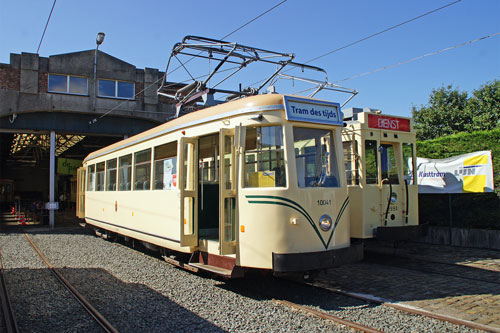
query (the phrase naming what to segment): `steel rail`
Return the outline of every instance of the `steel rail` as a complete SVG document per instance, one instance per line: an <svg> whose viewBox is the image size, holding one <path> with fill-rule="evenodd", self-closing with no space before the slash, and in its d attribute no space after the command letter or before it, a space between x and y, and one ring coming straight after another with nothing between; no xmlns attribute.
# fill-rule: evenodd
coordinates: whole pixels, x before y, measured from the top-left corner
<svg viewBox="0 0 500 333"><path fill-rule="evenodd" d="M58 280L71 294L82 306L90 315L101 327L105 332L118 333L118 330L113 327L77 290L59 273L57 269L52 266L44 256L35 243L28 234L24 233L25 236L33 248L37 253L49 269Z"/></svg>
<svg viewBox="0 0 500 333"><path fill-rule="evenodd" d="M279 300L273 299L272 301L276 303L284 305L307 313L313 315L322 319L329 320L342 325L355 329L355 330L370 333L378 333L382 331L366 326L349 321L336 316L334 316L325 312L316 310L312 308L304 306L291 302L284 300Z"/></svg>
<svg viewBox="0 0 500 333"><path fill-rule="evenodd" d="M0 282L1 284L0 289L0 294L2 310L3 315L4 319L5 327L7 333L15 333L19 332L19 331L14 313L10 300L3 272L3 268L1 260L1 255L0 258Z"/></svg>
<svg viewBox="0 0 500 333"><path fill-rule="evenodd" d="M452 263L441 262L433 260L424 259L409 257L400 257L396 256L396 260L400 261L404 259L406 262L401 265L401 263L393 262L393 263L385 261L385 262L377 260L376 258L367 259L367 261L380 265L413 271L422 273L426 273L439 275L457 278L469 280L477 282L487 283L492 284L499 284L500 281L494 281L486 279L482 279L449 273L443 272L438 271L427 268L416 268L408 266L403 266L410 261L415 261L440 265L446 266L450 266L460 268L473 268L478 269L472 266L461 265Z"/></svg>
<svg viewBox="0 0 500 333"><path fill-rule="evenodd" d="M457 325L462 325L474 329L485 331L485 332L500 333L500 329L498 329L485 325L454 317L438 314L415 307L399 303L395 303L381 298L368 296L341 290L340 289L327 287L322 284L320 285L307 282L306 284L329 291L333 293L349 297L392 308L408 313L415 314L451 323ZM294 280L293 281L299 283L305 283Z"/></svg>

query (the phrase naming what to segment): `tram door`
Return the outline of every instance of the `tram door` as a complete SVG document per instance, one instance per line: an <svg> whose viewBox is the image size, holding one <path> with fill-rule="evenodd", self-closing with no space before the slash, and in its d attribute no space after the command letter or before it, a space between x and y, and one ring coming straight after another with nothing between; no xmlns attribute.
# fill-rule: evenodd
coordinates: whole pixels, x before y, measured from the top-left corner
<svg viewBox="0 0 500 333"><path fill-rule="evenodd" d="M378 148L380 158L381 186L380 198L382 205L382 217L383 225L402 225L404 212L405 208L403 204L406 193L404 191L404 179L400 179L401 172L400 145L397 143L385 142L381 142Z"/></svg>
<svg viewBox="0 0 500 333"><path fill-rule="evenodd" d="M366 175L366 184L378 184L379 191L380 217L382 226L401 226L408 223L409 198L409 192L408 185L411 185L413 181L408 163L412 163L413 157L413 145L405 143L371 140L365 140L365 147Z"/></svg>
<svg viewBox="0 0 500 333"><path fill-rule="evenodd" d="M220 130L219 139L220 164L219 169L219 231L220 253L222 255L232 254L236 253L236 200L236 175L234 129L228 129L224 128Z"/></svg>
<svg viewBox="0 0 500 333"><path fill-rule="evenodd" d="M79 218L85 218L85 187L86 169L83 167L81 167L77 169L77 184L76 207L76 216Z"/></svg>
<svg viewBox="0 0 500 333"><path fill-rule="evenodd" d="M178 172L179 176L178 182L180 191L180 246L198 246L198 164L198 139L192 138L181 137L179 143L179 168Z"/></svg>

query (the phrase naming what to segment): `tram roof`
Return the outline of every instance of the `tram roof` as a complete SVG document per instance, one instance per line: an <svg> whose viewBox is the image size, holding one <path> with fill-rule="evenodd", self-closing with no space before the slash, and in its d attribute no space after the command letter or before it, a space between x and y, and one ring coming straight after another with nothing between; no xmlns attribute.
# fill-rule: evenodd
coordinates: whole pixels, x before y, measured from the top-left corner
<svg viewBox="0 0 500 333"><path fill-rule="evenodd" d="M244 113L253 113L267 111L276 111L284 109L284 94L263 94L239 99L199 110L184 115L128 138L98 150L89 154L84 160L84 162L111 152L119 150L127 147L153 138L159 135L165 134L197 125L238 115ZM301 95L300 99L305 99Z"/></svg>

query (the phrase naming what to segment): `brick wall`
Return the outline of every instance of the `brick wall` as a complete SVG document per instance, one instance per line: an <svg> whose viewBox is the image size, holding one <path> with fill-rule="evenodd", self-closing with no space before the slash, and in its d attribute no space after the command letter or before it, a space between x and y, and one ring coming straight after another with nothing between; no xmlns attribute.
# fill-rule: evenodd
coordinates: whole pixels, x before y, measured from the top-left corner
<svg viewBox="0 0 500 333"><path fill-rule="evenodd" d="M40 93L44 93L48 91L48 73L41 73L40 71L38 81L38 92Z"/></svg>
<svg viewBox="0 0 500 333"><path fill-rule="evenodd" d="M0 66L0 89L7 90L15 90L19 91L20 89L20 71L16 69L14 69L9 66Z"/></svg>
<svg viewBox="0 0 500 333"><path fill-rule="evenodd" d="M143 101L144 99L144 91L143 93L144 87L144 83L140 82L135 82L135 99Z"/></svg>

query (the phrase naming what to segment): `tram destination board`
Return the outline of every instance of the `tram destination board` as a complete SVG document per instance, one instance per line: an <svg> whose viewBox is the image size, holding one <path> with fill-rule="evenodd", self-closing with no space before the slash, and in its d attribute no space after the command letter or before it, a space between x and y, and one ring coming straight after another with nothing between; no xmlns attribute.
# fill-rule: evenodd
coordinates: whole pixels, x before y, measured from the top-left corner
<svg viewBox="0 0 500 333"><path fill-rule="evenodd" d="M410 132L410 120L405 118L372 114L368 114L368 127L371 128L378 129L399 131Z"/></svg>
<svg viewBox="0 0 500 333"><path fill-rule="evenodd" d="M284 96L284 102L286 114L286 119L292 121L310 122L315 123L335 125L343 126L343 116L340 110L340 103L321 101L310 99L292 97L288 96Z"/></svg>

